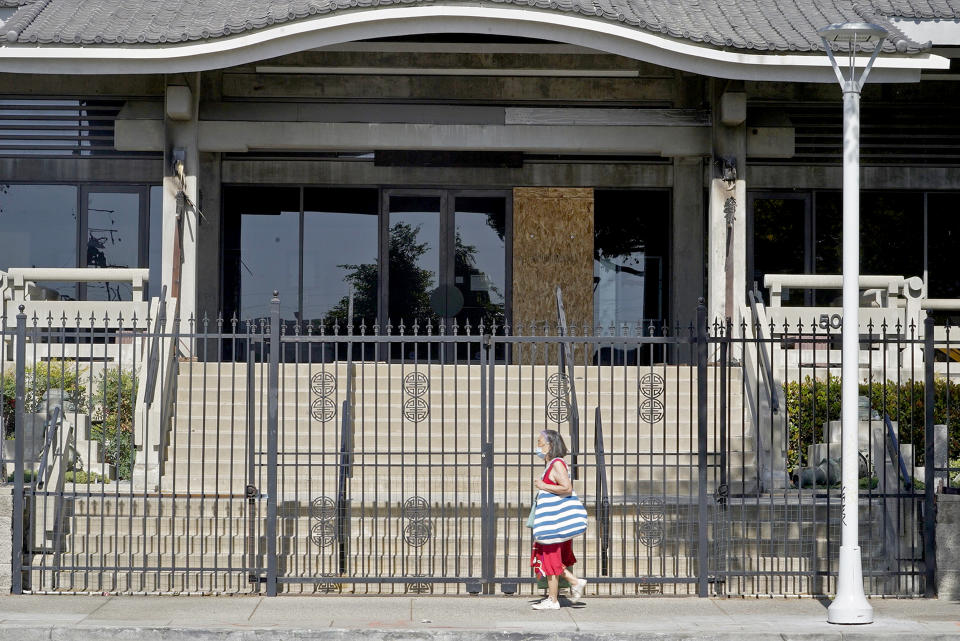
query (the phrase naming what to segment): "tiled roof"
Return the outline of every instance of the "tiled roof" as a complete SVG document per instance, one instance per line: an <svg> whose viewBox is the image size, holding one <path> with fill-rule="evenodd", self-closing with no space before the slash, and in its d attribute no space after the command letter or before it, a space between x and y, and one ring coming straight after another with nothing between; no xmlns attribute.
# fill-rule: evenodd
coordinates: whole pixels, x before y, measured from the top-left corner
<svg viewBox="0 0 960 641"><path fill-rule="evenodd" d="M891 31L884 50L913 54L927 49L930 44L913 42L887 19L891 16L960 18L960 0L490 0L495 3L566 13L574 13L634 27L645 31L725 49L765 52L813 51L823 48L816 29L831 23L866 20L883 24ZM0 42L76 45L153 45L214 39L318 15L404 5L457 3L462 0L0 0L0 6L22 5L0 30Z"/></svg>

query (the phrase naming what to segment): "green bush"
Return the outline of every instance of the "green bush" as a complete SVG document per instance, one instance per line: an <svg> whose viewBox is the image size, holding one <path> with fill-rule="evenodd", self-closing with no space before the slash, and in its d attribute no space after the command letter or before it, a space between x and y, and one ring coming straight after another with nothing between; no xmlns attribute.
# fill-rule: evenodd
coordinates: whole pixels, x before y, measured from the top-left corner
<svg viewBox="0 0 960 641"><path fill-rule="evenodd" d="M133 448L134 408L138 382L133 373L120 367L103 372L98 378L92 394L94 405L103 409L103 421L91 428L91 436L99 442L104 461L115 466L117 479L130 479L134 457Z"/></svg>
<svg viewBox="0 0 960 641"><path fill-rule="evenodd" d="M98 483L109 484L111 479L95 473L82 470L69 470L64 475L64 479L66 483L89 484Z"/></svg>
<svg viewBox="0 0 960 641"><path fill-rule="evenodd" d="M813 379L808 376L801 382L792 382L784 384L788 429L787 459L789 469L810 464L806 461L808 445L823 442L823 428L827 421L839 419L841 407L841 378L831 375L825 380Z"/></svg>
<svg viewBox="0 0 960 641"><path fill-rule="evenodd" d="M87 403L87 389L83 381L87 369L70 360L54 360L25 367L25 413L39 412L45 409L44 396L49 389L62 389L64 401L72 402L81 411ZM16 376L14 368L5 369L2 384L2 413L5 430L4 438L13 438L15 423Z"/></svg>
<svg viewBox="0 0 960 641"><path fill-rule="evenodd" d="M798 466L808 465L806 447L811 444L823 442L823 428L827 421L841 419L841 379L836 376L814 380L808 376L803 381L784 384L788 430L788 467L792 469ZM901 443L914 444L918 465L924 465L925 387L923 382L911 381L899 384L893 381L859 385L859 394L870 398L871 407L882 417L886 412L898 426L898 438ZM950 431L948 438L950 455L955 456L960 450L960 384L939 379L934 382L934 423L948 424Z"/></svg>

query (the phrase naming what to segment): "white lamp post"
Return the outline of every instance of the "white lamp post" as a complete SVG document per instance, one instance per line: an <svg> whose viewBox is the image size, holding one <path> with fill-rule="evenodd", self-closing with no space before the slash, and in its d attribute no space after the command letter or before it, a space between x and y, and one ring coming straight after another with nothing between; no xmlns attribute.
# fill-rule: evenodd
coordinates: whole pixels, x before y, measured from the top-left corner
<svg viewBox="0 0 960 641"><path fill-rule="evenodd" d="M828 622L838 624L864 624L873 622L873 609L864 595L860 547L858 539L859 520L858 453L859 419L858 415L859 289L859 166L860 91L888 33L883 27L868 23L844 23L823 27L819 32L843 92L843 184L842 377L841 396L842 442L841 465L842 489L842 531L836 596L828 610ZM858 45L873 44L873 54L857 79L855 71L855 52ZM833 43L849 44L849 61L846 76L835 58L831 47Z"/></svg>

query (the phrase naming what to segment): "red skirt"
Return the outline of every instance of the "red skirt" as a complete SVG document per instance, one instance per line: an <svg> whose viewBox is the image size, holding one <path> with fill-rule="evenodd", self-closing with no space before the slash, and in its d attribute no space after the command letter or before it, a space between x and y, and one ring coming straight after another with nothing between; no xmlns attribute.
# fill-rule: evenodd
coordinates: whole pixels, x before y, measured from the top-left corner
<svg viewBox="0 0 960 641"><path fill-rule="evenodd" d="M537 578L549 576L558 576L563 574L564 568L572 566L577 562L573 550L572 541L569 540L561 543L543 544L534 541L531 557L531 565L534 569Z"/></svg>

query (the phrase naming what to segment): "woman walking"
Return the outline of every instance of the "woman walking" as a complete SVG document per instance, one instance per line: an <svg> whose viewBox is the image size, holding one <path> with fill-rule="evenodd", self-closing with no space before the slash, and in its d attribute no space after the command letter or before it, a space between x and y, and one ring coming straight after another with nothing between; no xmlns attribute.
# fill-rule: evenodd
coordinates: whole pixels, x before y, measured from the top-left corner
<svg viewBox="0 0 960 641"><path fill-rule="evenodd" d="M546 543L534 542L531 558L531 564L538 579L546 577L549 596L532 606L534 610L555 610L560 608L558 597L560 576L569 581L571 597L580 600L587 582L585 579L579 579L568 569L576 563L571 539L558 543ZM573 490L566 463L563 459L567 453L567 448L559 432L552 430L542 430L538 437L536 455L549 461L543 474L534 483L536 489L563 497L572 494Z"/></svg>

